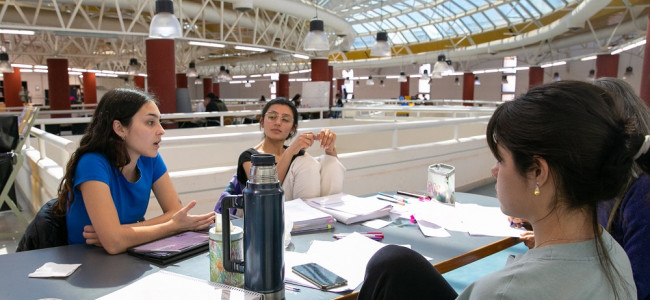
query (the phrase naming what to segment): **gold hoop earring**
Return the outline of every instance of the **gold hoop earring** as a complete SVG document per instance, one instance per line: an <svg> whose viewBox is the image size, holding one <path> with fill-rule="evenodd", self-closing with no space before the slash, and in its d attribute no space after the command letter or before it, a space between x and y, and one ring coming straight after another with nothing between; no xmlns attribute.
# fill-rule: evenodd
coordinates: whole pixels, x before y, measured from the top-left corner
<svg viewBox="0 0 650 300"><path fill-rule="evenodd" d="M540 191L538 183L536 183L536 186L534 191L534 195L537 196L540 194Z"/></svg>

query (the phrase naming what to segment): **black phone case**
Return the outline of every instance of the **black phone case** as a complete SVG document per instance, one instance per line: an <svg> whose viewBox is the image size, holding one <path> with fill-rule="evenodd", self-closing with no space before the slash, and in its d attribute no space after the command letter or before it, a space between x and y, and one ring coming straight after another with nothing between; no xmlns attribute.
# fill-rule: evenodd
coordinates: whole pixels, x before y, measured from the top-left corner
<svg viewBox="0 0 650 300"><path fill-rule="evenodd" d="M315 263L304 264L306 265L293 266L292 271L316 286L322 290L327 290L338 287L343 286L347 284L347 280L341 277L327 269ZM322 274L326 274L330 277L336 277L336 279L333 283L325 282L321 280L316 276L315 272L319 272ZM305 271L313 271L309 273ZM306 269L299 268L301 267L306 268Z"/></svg>

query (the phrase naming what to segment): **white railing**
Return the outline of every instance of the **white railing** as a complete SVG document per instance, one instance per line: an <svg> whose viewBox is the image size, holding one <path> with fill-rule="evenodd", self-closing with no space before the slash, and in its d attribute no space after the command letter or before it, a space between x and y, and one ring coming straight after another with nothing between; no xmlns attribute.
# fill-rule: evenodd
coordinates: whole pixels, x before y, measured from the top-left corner
<svg viewBox="0 0 650 300"><path fill-rule="evenodd" d="M47 132L37 128L32 128L30 132L30 136L37 138L36 148L40 154L40 158L42 159L47 157L46 144L57 149L62 152L67 154L66 160L75 151L77 146L74 142L64 138ZM32 146L29 139L28 138L27 143L28 147Z"/></svg>

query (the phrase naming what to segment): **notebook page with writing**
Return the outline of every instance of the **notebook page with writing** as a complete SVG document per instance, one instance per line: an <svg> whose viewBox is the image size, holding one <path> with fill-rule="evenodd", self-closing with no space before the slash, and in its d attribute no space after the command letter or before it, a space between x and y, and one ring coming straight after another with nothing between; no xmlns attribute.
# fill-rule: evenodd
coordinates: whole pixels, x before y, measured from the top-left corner
<svg viewBox="0 0 650 300"><path fill-rule="evenodd" d="M238 288L212 282L184 275L163 270L161 270L136 281L123 288L97 299L99 300L150 299L191 299L196 300L203 299L207 300L222 299L252 300L263 299L263 295L258 293Z"/></svg>

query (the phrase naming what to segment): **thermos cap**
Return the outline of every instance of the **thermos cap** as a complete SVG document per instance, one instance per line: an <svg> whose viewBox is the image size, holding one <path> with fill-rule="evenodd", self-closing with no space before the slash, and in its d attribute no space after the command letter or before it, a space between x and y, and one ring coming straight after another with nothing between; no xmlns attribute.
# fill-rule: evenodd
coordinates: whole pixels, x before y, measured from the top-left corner
<svg viewBox="0 0 650 300"><path fill-rule="evenodd" d="M251 157L251 161L253 166L271 166L275 165L275 158L273 154L253 154Z"/></svg>

